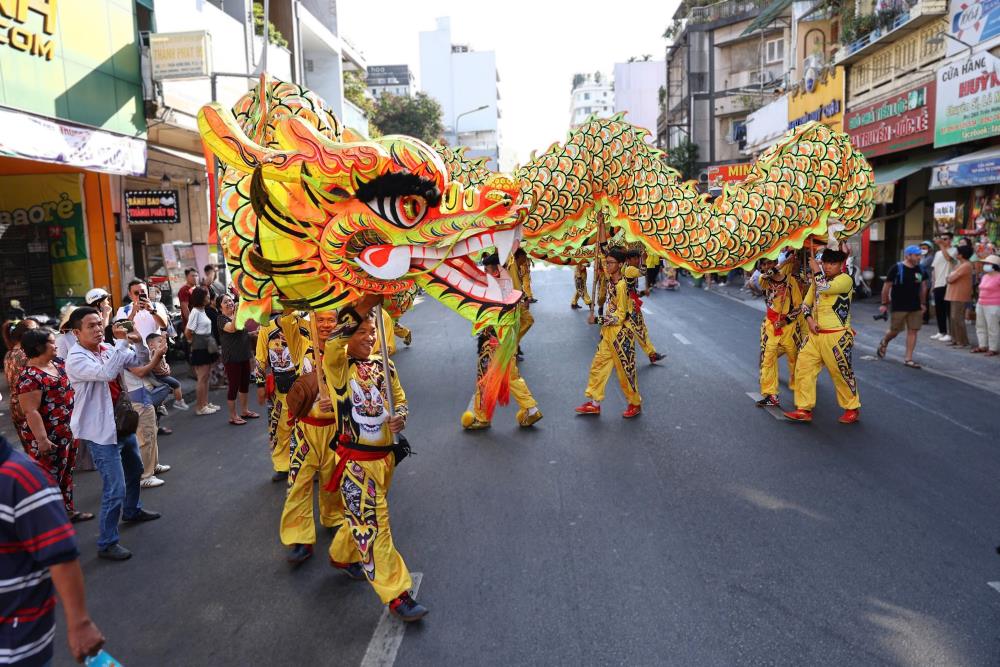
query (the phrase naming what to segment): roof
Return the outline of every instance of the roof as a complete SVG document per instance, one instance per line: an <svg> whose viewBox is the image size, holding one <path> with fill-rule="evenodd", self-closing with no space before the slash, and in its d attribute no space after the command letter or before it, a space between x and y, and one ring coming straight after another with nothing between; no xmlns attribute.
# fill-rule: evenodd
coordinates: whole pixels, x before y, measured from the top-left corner
<svg viewBox="0 0 1000 667"><path fill-rule="evenodd" d="M767 6L760 13L740 35L745 36L756 31L767 27L771 22L782 14L786 9L792 5L793 0L774 0Z"/></svg>

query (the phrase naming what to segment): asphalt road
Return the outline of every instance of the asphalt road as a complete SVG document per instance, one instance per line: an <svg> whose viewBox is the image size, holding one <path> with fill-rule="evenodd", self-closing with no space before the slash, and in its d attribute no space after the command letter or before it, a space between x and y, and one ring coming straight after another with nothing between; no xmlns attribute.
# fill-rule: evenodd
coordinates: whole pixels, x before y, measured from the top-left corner
<svg viewBox="0 0 1000 667"><path fill-rule="evenodd" d="M536 323L525 342L522 370L546 417L531 431L517 428L513 406L499 410L492 430L465 434L457 423L473 389L474 346L467 323L435 302L422 302L403 321L414 330L414 347L397 352L396 361L410 399L409 437L418 453L399 466L391 497L394 538L412 571L424 573L418 598L432 611L422 624L406 629L396 665L1000 665L1000 593L986 584L999 579L1000 431L995 396L947 378L855 358L863 405L860 424L840 426L831 383L824 377L813 425L782 423L754 406L760 313L717 295L687 288L645 301L654 342L668 357L662 366L639 368L645 414L631 421L619 418L624 401L613 381L601 418L575 416L599 332L568 306L572 281L568 270L535 271ZM276 533L284 489L270 481L263 423L230 427L222 416L200 418L187 413L171 418L177 433L161 442L161 460L174 466L164 487L142 492L145 506L165 513L161 521L123 529L122 543L136 555L124 564L96 560L96 525L81 524L80 535L91 613L109 638L108 650L126 665L359 665L383 610L367 584L349 581L324 562L329 533L321 531L319 555L296 570L287 565ZM95 472L78 475L78 506L97 511L101 486ZM57 634L57 664L68 664L64 634Z"/></svg>

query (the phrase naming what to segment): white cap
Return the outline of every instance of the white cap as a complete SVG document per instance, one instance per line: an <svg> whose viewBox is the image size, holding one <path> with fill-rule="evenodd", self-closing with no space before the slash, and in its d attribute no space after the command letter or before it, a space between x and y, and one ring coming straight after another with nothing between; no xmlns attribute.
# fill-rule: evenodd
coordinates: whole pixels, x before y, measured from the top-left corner
<svg viewBox="0 0 1000 667"><path fill-rule="evenodd" d="M92 305L100 300L110 296L108 292L101 288L93 288L86 293L85 298L86 305Z"/></svg>

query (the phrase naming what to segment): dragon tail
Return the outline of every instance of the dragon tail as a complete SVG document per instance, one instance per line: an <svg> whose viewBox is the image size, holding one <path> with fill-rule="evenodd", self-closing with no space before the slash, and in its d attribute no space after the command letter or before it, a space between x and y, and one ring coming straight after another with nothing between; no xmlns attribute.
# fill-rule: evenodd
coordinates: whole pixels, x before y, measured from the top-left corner
<svg viewBox="0 0 1000 667"><path fill-rule="evenodd" d="M510 382L514 369L514 363L518 342L518 328L517 324L513 326L497 327L499 344L493 354L490 365L480 381L480 387L481 407L488 419L492 419L493 413L497 404L508 405L510 397Z"/></svg>

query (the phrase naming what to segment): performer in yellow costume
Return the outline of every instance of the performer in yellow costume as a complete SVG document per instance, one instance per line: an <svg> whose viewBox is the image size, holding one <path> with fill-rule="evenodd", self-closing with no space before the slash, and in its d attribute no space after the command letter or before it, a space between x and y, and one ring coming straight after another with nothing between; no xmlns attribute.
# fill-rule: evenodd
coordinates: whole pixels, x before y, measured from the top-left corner
<svg viewBox="0 0 1000 667"><path fill-rule="evenodd" d="M794 388L795 369L799 346L802 340L799 330L799 316L803 299L801 286L796 276L799 268L794 254L789 253L781 263L766 258L757 262L760 275L758 282L767 306L766 315L761 325L760 360L760 392L763 398L756 402L759 407L780 407L778 396L779 386L778 359L782 354L786 355L789 371L789 387Z"/></svg>
<svg viewBox="0 0 1000 667"><path fill-rule="evenodd" d="M637 251L627 251L626 256L627 265L622 269L622 274L628 288L628 293L633 305L630 316L627 321L627 326L631 329L634 339L647 355L651 365L665 358L662 354L658 353L649 336L649 331L641 308L642 302L639 296L639 277L643 274L639 267L641 262L641 253Z"/></svg>
<svg viewBox="0 0 1000 667"><path fill-rule="evenodd" d="M319 474L321 488L319 495L320 521L325 528L334 526L338 515L333 494L321 489L329 481L335 467L333 451L329 446L336 433L336 414L323 410L317 401L307 415L294 421L293 432L295 447L290 460L287 493L280 524L280 536L283 544L293 547L286 559L292 563L300 563L311 557L316 539L316 532L313 512L314 492L313 478ZM300 376L313 372L316 362L306 320L293 314L278 319ZM317 312L315 323L320 340L326 340L336 326L336 312Z"/></svg>
<svg viewBox="0 0 1000 667"><path fill-rule="evenodd" d="M470 403L469 409L462 415L461 421L462 427L471 431L490 428L490 419L483 409L480 389L483 377L489 367L499 342L493 327L486 327L477 338L477 347L478 353L476 390ZM515 361L510 374L509 392L519 406L516 418L520 426L529 427L542 419L542 414L524 379L519 374ZM493 253L483 257L484 270L499 281L503 289L503 282L499 268L499 259L497 254Z"/></svg>
<svg viewBox="0 0 1000 667"><path fill-rule="evenodd" d="M530 311L529 298L524 292L521 276L521 270L518 264L516 257L512 257L508 262L506 267L514 290L521 291L523 295L517 306L519 314L519 320L520 326L518 334L518 346L516 356L516 361L523 361L523 354L520 345L521 341L534 323L534 318Z"/></svg>
<svg viewBox="0 0 1000 667"><path fill-rule="evenodd" d="M534 303L538 301L533 294L531 279L531 272L532 264L530 259L526 252L521 247L514 251L514 258L521 284L521 290L529 303Z"/></svg>
<svg viewBox="0 0 1000 667"><path fill-rule="evenodd" d="M259 329L255 354L257 363L256 378L258 389L258 399L261 404L267 403L268 411L268 432L273 471L272 481L282 481L288 477L289 465L292 443L292 427L288 418L286 395L297 375L294 361L281 328L275 316Z"/></svg>
<svg viewBox="0 0 1000 667"><path fill-rule="evenodd" d="M599 316L603 316L605 307L609 296L608 289L609 283L607 275L604 268L604 259L606 256L606 249L602 247L595 262L595 272L596 292L593 303L591 305L591 312L593 312L595 307Z"/></svg>
<svg viewBox="0 0 1000 667"><path fill-rule="evenodd" d="M376 338L375 319L371 311L361 314L352 307L340 312L336 328L326 343L323 358L324 379L328 394L320 403L325 412L335 415L335 432L331 442L336 448L336 466L330 479L323 482L326 491L334 493L336 510L335 533L329 549L331 564L355 579L366 579L392 614L408 622L419 620L429 611L411 597L412 580L406 565L393 543L387 499L396 466L410 451L404 438L397 446L392 438L404 428L407 411L407 402L393 364L372 353ZM390 378L387 383L385 362L388 366Z"/></svg>
<svg viewBox="0 0 1000 667"><path fill-rule="evenodd" d="M589 263L585 260L574 266L574 281L575 293L571 303L571 308L576 309L582 308L578 303L581 298L586 306L590 306L592 302L587 285L587 270Z"/></svg>
<svg viewBox="0 0 1000 667"><path fill-rule="evenodd" d="M641 397L638 391L634 345L630 328L626 324L634 302L628 297L628 289L621 272L625 259L624 252L613 249L604 259L605 271L609 278L609 284L614 286L613 298L609 301L607 315L596 317L592 313L588 319L589 324L601 324L601 337L591 365L585 396L591 399L575 409L580 414L601 414L600 402L604 399L606 384L614 368L628 405L622 416L629 419L641 413Z"/></svg>
<svg viewBox="0 0 1000 667"><path fill-rule="evenodd" d="M810 334L807 341L799 352L796 364L794 389L796 410L784 413L787 419L798 422L811 422L816 399L816 382L821 368L826 367L834 383L838 404L845 410L839 421L846 424L858 422L860 403L857 383L852 366L852 355L854 336L851 326L850 310L854 284L852 278L843 272L846 253L828 247L822 254L822 267L814 257L810 257L810 267L815 277L804 300L803 309Z"/></svg>

